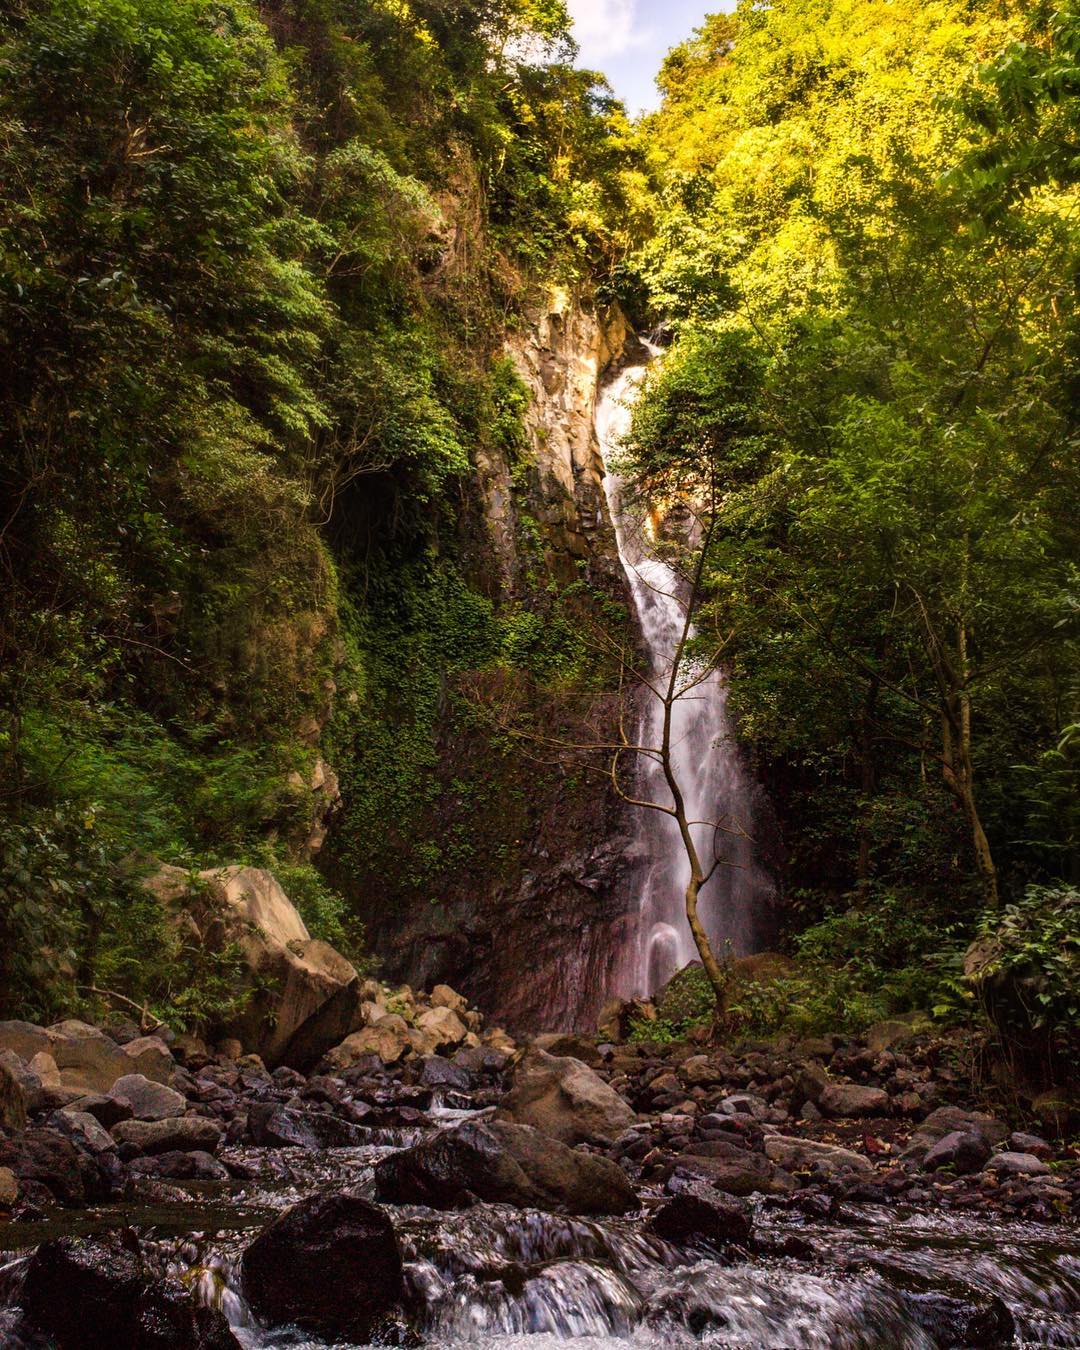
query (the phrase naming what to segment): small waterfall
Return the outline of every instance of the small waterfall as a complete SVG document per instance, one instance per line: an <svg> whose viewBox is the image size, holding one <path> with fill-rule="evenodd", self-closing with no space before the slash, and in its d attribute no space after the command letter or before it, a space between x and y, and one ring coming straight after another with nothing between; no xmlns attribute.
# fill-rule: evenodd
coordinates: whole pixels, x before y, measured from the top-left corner
<svg viewBox="0 0 1080 1350"><path fill-rule="evenodd" d="M738 833L718 833L716 848L724 861L700 896L699 912L716 952L743 955L758 949L768 929L774 889L753 839L756 787L745 770L726 710L727 684L722 672L715 669L673 705L671 758L691 821L720 822ZM653 553L647 521L629 505L623 483L610 469L629 425L647 363L627 367L603 390L596 409L596 430L607 473L604 484L623 565L655 681L666 685L685 619L684 585L671 567ZM636 899L632 936L620 976L620 995L650 995L698 955L685 917L684 894L690 871L675 820L661 812L639 809L641 860L636 870ZM636 757L637 793L645 799L668 805L672 800L659 762L653 757L627 756L627 769ZM644 690L638 739L642 746L661 745L664 710L661 701ZM693 827L696 845L707 870L714 855L713 827L703 822ZM679 672L684 688L694 683L694 671ZM645 343L652 358L659 351Z"/></svg>

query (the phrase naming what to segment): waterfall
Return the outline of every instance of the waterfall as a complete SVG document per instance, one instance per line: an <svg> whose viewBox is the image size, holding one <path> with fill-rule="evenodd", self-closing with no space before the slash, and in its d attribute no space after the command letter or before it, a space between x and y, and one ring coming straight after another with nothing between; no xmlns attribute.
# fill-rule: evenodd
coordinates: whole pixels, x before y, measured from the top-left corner
<svg viewBox="0 0 1080 1350"><path fill-rule="evenodd" d="M754 843L755 807L760 793L743 764L727 711L727 683L722 671L714 670L673 704L670 760L691 821L722 822L737 833L717 833L705 822L691 827L706 871L717 851L724 860L700 895L699 912L716 954L744 955L757 949L769 928L774 889ZM604 483L619 550L655 686L667 684L685 619L685 586L673 569L654 553L644 515L631 508L623 483L612 469L647 367L646 363L626 367L602 392L596 409L596 431L607 472ZM685 915L685 891L690 869L675 818L658 811L635 807L638 818L638 858L633 871L634 898L629 938L618 978L622 997L649 995L657 991L674 972L699 957ZM655 757L627 755L627 770L636 759L635 796L669 806L673 802L659 762ZM664 711L662 701L643 689L638 736L640 746L661 746ZM694 671L679 672L683 688L694 682ZM646 343L651 358L658 351Z"/></svg>

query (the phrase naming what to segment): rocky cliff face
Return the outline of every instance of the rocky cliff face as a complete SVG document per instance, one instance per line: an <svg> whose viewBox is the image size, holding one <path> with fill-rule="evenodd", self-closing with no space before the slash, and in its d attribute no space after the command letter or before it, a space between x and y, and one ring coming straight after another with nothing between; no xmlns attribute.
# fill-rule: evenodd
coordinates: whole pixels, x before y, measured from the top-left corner
<svg viewBox="0 0 1080 1350"><path fill-rule="evenodd" d="M482 724L453 714L451 689L439 727L438 785L422 829L444 859L460 837L470 840L457 866L432 870L422 893L387 878L365 877L358 898L372 948L383 961L382 974L423 986L442 981L461 989L486 1012L519 1031L592 1025L608 989L628 902L626 860L630 845L623 806L610 794L604 778L558 762L559 756L525 743L507 745ZM582 581L581 622L596 621L602 602L624 599L624 583L602 486L603 468L592 417L601 380L633 338L619 308L598 309L557 291L532 310L527 327L508 338L507 351L532 398L525 416L527 444L514 458L490 447L477 450L471 530L486 537L463 546L481 552L484 589L501 603L543 615L543 596ZM598 740L616 709L601 697L592 713ZM540 717L559 718L567 706L548 690ZM537 699L537 692L515 687L514 698Z"/></svg>
<svg viewBox="0 0 1080 1350"><path fill-rule="evenodd" d="M555 581L564 585L576 579L581 563L597 579L617 588L621 584L615 542L602 485L604 471L593 423L597 396L603 374L619 359L632 334L618 305L598 310L586 308L559 289L531 312L527 329L508 338L507 349L532 398L525 418L530 444L524 503L541 529L546 569ZM520 585L514 554L515 521L507 466L485 457L478 466L487 519L507 585L512 589Z"/></svg>

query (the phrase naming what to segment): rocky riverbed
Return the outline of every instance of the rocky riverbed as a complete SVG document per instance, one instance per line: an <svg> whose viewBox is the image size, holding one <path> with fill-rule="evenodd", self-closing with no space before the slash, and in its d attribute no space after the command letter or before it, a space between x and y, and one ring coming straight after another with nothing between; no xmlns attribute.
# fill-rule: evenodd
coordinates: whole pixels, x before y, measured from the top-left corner
<svg viewBox="0 0 1080 1350"><path fill-rule="evenodd" d="M793 1044L624 1044L550 1035L519 1047L442 989L432 998L384 990L409 1016L328 1052L310 1073L266 1065L234 1043L217 1046L127 1026L0 1024L0 1343L13 1346L261 1347L274 1345L579 1346L1080 1346L1080 1178L1067 1111L1037 1126L978 1109L951 1063L950 1041L902 1021L873 1029L862 1039L825 1038Z"/></svg>

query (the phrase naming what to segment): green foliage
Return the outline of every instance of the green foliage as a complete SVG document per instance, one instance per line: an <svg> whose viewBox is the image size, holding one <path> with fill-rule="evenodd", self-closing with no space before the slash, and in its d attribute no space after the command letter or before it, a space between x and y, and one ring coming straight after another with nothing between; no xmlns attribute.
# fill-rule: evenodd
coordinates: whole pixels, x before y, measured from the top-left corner
<svg viewBox="0 0 1080 1350"><path fill-rule="evenodd" d="M244 0L43 0L0 15L0 496L8 503L0 530L0 746L17 936L6 987L28 1008L59 1007L71 993L71 962L91 962L132 996L173 999L175 1017L194 1019L227 998L228 960L201 966L147 920L142 948L119 876L128 853L194 865L249 859L271 864L286 878L313 932L360 957L361 934L348 906L300 857L314 805L307 782L338 692L332 747L373 857L429 803L448 691L444 675L506 660L557 672L566 632L534 631L442 560L473 545L466 481L479 445L523 459L525 390L501 352L503 331L535 285L614 269L635 228L627 205L640 159L620 108L570 63L569 20L561 0L478 0L468 3L251 5ZM462 832L447 840L448 855L469 852Z"/></svg>
<svg viewBox="0 0 1080 1350"><path fill-rule="evenodd" d="M1042 1031L1051 1036L1075 1037L1080 1013L1080 890L1064 887L1032 886L1014 903L1007 905L1000 914L985 914L979 926L979 937L988 945L990 959L980 972L980 979L1004 983L1018 996L1015 1007L1005 1006L1010 1029L1019 1032Z"/></svg>
<svg viewBox="0 0 1080 1350"><path fill-rule="evenodd" d="M748 996L747 1020L758 1025L852 1026L907 1007L967 1008L955 963L984 903L1022 893L1028 879L1070 876L1076 861L1077 762L1068 729L1077 719L1076 574L1080 488L1075 450L1078 325L1073 280L1080 257L1075 166L1076 17L1072 9L973 8L962 4L779 1L713 17L664 64L664 108L645 124L657 201L657 232L637 257L656 310L675 335L635 414L626 466L656 500L690 498L716 514L697 626L709 651L722 645L731 676L730 707L781 818L788 854L790 940L810 974Z"/></svg>

